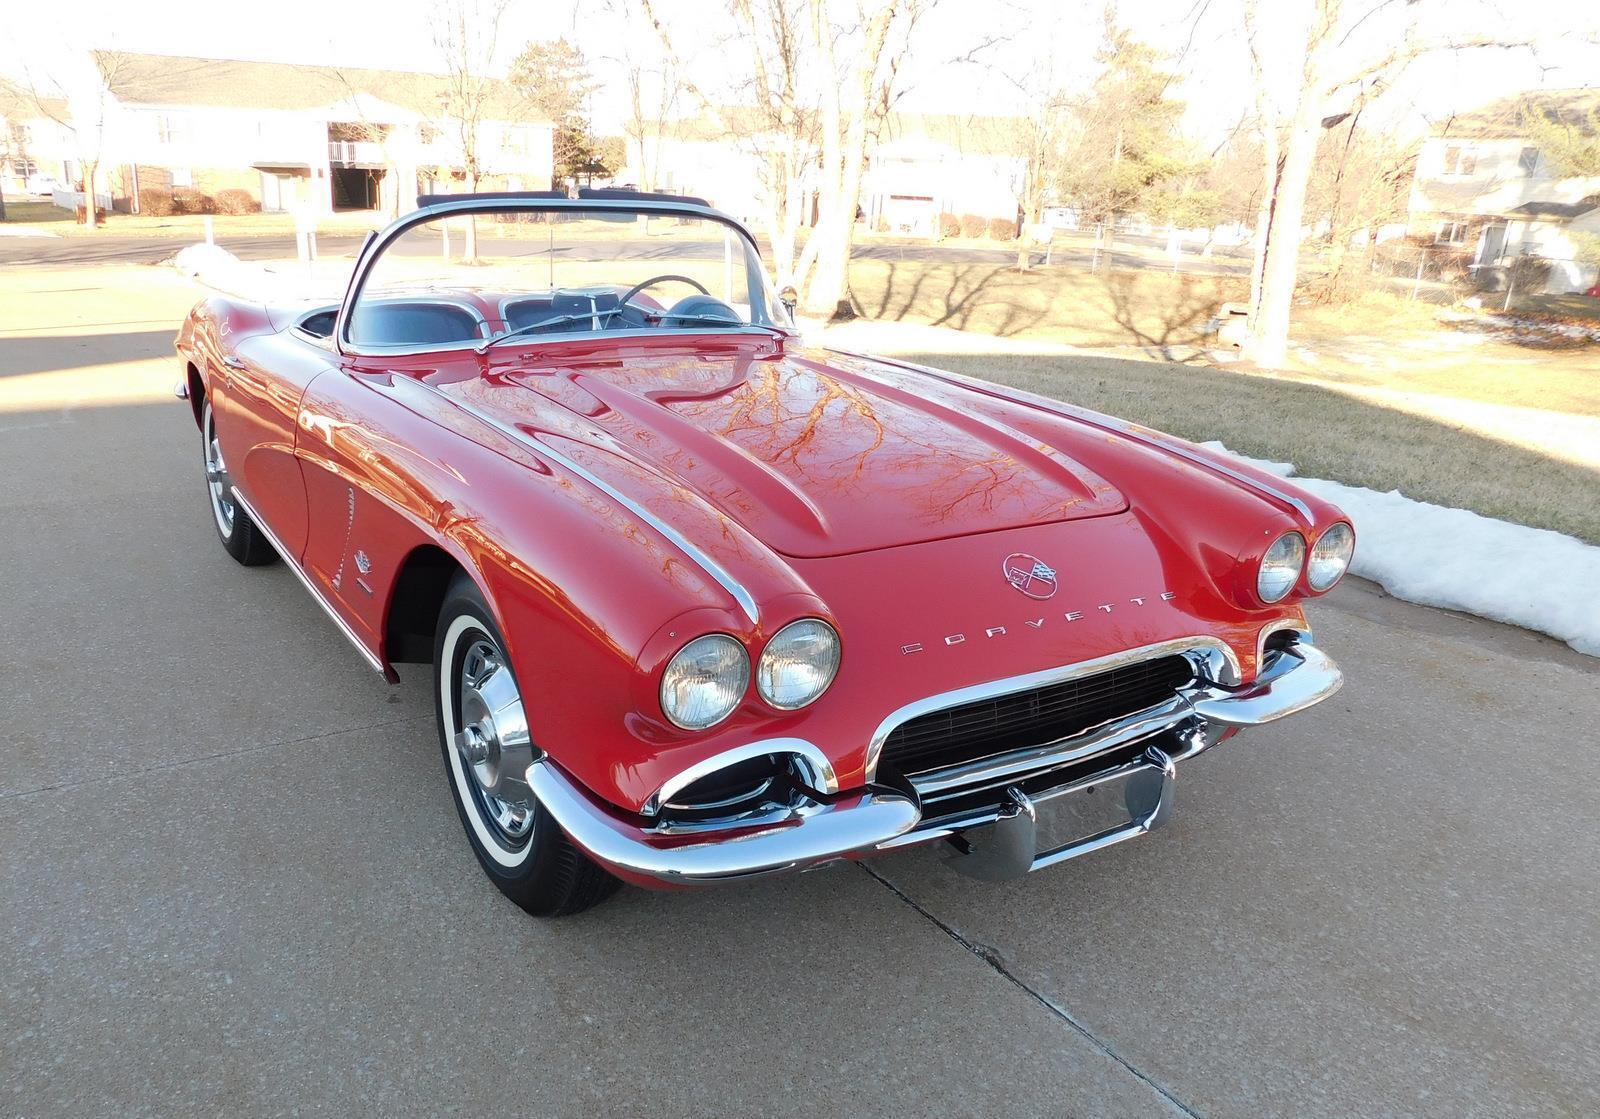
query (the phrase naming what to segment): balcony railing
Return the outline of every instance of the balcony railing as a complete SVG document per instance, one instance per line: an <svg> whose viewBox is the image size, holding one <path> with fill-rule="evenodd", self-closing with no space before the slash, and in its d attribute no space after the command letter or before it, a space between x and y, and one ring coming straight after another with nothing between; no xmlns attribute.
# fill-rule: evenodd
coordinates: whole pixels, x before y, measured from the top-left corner
<svg viewBox="0 0 1600 1119"><path fill-rule="evenodd" d="M372 165L381 166L386 162L382 144L370 141L328 141L329 164L346 167Z"/></svg>

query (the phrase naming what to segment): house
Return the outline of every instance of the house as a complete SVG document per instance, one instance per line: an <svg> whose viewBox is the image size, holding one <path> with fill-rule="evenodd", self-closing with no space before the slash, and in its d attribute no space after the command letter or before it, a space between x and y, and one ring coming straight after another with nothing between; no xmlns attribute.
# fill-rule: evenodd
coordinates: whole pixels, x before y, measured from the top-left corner
<svg viewBox="0 0 1600 1119"><path fill-rule="evenodd" d="M117 52L94 52L95 69L101 78L97 187L119 211L138 212L183 190L214 197L223 190L243 191L263 209L318 212L369 209L398 213L413 207L417 193L467 191L467 160L460 114L452 114L449 79L437 74ZM522 111L514 93L503 82L489 81L473 135L481 189L546 189L553 178L553 126ZM84 153L69 150L59 156L63 181L79 182ZM70 135L82 125L65 114L57 118Z"/></svg>
<svg viewBox="0 0 1600 1119"><path fill-rule="evenodd" d="M864 175L861 206L871 229L930 237L936 236L940 213L975 214L987 219L1017 220L1026 177L1026 161L1013 153L1017 121L1008 117L897 113L889 115Z"/></svg>
<svg viewBox="0 0 1600 1119"><path fill-rule="evenodd" d="M70 158L72 136L58 122L68 111L65 99L47 97L36 99L23 87L0 79L0 191L8 198L41 193L50 184L64 181L66 160Z"/></svg>
<svg viewBox="0 0 1600 1119"><path fill-rule="evenodd" d="M1537 146L1524 124L1524 110L1543 113L1576 128L1593 130L1593 111L1600 106L1600 89L1539 91L1501 100L1454 120L1425 141L1419 153L1408 213L1408 232L1460 257L1472 272L1503 267L1521 258L1537 257L1549 263L1549 292L1584 290L1595 283L1596 267L1585 251L1586 236L1600 236L1600 178L1571 177Z"/></svg>
<svg viewBox="0 0 1600 1119"><path fill-rule="evenodd" d="M1005 118L895 113L888 117L863 175L860 207L869 228L934 236L941 211L1016 220L1024 161L1005 154ZM721 123L703 115L675 120L646 122L627 143L627 164L616 177L652 189L698 196L756 227L766 210L764 191L766 153L781 149L784 140L752 128L729 135L752 117L750 110L730 106L720 111ZM800 197L814 204L816 184L802 181Z"/></svg>

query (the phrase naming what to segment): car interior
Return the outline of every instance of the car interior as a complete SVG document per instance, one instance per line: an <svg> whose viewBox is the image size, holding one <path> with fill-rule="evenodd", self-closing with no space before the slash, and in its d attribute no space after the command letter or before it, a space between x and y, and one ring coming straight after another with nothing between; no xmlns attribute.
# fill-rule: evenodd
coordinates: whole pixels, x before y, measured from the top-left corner
<svg viewBox="0 0 1600 1119"><path fill-rule="evenodd" d="M456 302L431 299L390 297L361 300L351 322L351 342L364 347L456 345L510 335L533 335L618 330L703 328L718 325L741 326L745 319L734 307L704 292L696 292L664 307L644 292L642 284L624 293L615 287L564 289L507 296L497 301L484 295ZM300 316L292 329L305 340L329 348L339 309L335 306L315 309ZM495 309L493 320L479 309L478 302Z"/></svg>

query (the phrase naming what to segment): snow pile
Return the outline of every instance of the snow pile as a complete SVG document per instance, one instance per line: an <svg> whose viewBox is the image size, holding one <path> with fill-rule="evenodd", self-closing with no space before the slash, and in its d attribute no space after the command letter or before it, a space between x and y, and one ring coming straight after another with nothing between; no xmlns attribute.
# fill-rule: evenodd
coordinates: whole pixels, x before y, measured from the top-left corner
<svg viewBox="0 0 1600 1119"><path fill-rule="evenodd" d="M183 275L203 285L240 298L263 303L281 303L320 299L338 300L349 277L350 262L341 260L319 261L309 266L303 262L290 261L278 263L283 271L258 263L242 261L231 252L215 244L197 243L180 250L170 263Z"/></svg>
<svg viewBox="0 0 1600 1119"><path fill-rule="evenodd" d="M242 298L264 301L276 297L279 279L259 265L245 264L229 251L213 244L197 243L180 250L172 261L174 267L183 275L205 285Z"/></svg>
<svg viewBox="0 0 1600 1119"><path fill-rule="evenodd" d="M1600 657L1600 549L1559 533L1488 518L1472 512L1420 502L1393 491L1384 493L1322 480L1295 477L1296 484L1345 510L1355 526L1358 540L1352 573L1379 583L1394 596L1417 603L1462 611L1553 635L1583 653ZM1233 456L1281 477L1294 476L1294 465ZM1222 443L1213 441L1202 445L1232 455Z"/></svg>

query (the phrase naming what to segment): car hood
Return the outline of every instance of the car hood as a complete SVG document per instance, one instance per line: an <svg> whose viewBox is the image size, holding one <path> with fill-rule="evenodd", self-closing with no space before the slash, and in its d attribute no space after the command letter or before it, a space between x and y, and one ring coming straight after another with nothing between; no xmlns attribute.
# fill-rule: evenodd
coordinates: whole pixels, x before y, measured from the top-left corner
<svg viewBox="0 0 1600 1119"><path fill-rule="evenodd" d="M685 348L642 347L621 357L616 349L541 353L537 366L524 359L493 366L488 375L453 384L448 389L504 424L516 426L570 455L578 447L588 468L617 479L643 467L706 502L778 553L799 558L842 555L971 534L1114 514L1128 508L1122 492L1061 448L964 405L962 390L876 375L870 365L818 351L796 351L744 340Z"/></svg>

